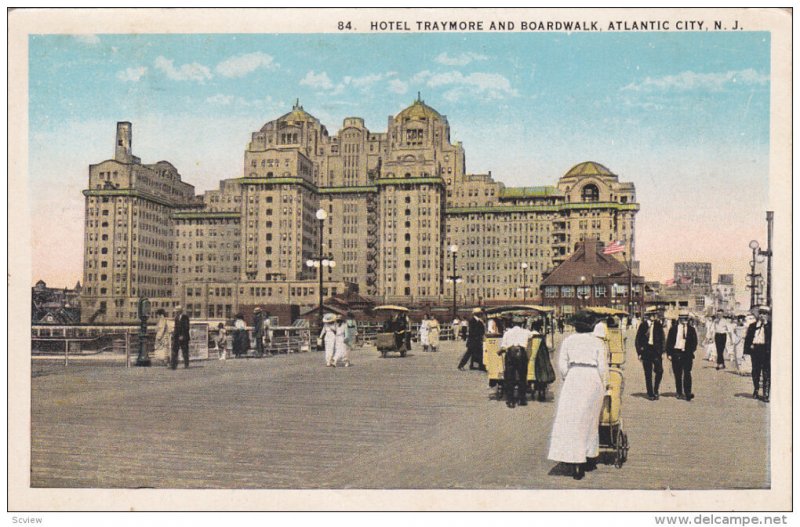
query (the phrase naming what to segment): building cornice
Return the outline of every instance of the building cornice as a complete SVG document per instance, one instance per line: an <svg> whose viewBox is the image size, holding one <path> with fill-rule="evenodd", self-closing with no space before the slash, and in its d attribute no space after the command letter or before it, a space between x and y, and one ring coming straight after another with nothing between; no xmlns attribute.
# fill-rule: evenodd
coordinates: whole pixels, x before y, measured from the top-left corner
<svg viewBox="0 0 800 527"><path fill-rule="evenodd" d="M241 219L241 214L237 212L204 211L179 211L172 213L171 218L178 220L203 219Z"/></svg>
<svg viewBox="0 0 800 527"><path fill-rule="evenodd" d="M302 178L298 177L278 177L268 178L264 177L262 178L244 177L239 179L242 185L268 185L272 186L277 185L298 185L303 187L312 192L318 192L317 187L313 184Z"/></svg>
<svg viewBox="0 0 800 527"><path fill-rule="evenodd" d="M370 185L366 186L346 186L324 187L319 187L317 191L321 194L347 194L370 193L374 193L378 191L378 187L374 185Z"/></svg>
<svg viewBox="0 0 800 527"><path fill-rule="evenodd" d="M421 184L444 185L444 179L437 177L430 177L426 178L383 178L375 180L375 185L380 186L408 185L410 184L414 185Z"/></svg>
<svg viewBox="0 0 800 527"><path fill-rule="evenodd" d="M87 189L82 191L84 196L103 197L131 197L138 198L156 203L162 205L170 207L181 207L202 206L202 204L194 205L190 203L175 202L154 194L140 190L132 189Z"/></svg>
<svg viewBox="0 0 800 527"><path fill-rule="evenodd" d="M454 207L446 209L445 214L455 215L464 214L493 213L546 212L559 212L567 210L596 210L601 209L605 210L609 209L619 211L638 211L640 207L638 203L633 203L623 204L615 202L594 202L592 203L564 203L556 205L508 205L468 207Z"/></svg>

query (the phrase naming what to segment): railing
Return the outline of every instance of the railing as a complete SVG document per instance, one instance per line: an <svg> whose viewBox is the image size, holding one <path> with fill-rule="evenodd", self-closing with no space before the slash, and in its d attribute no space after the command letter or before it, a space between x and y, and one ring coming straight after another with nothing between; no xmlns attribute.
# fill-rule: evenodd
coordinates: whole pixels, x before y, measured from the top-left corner
<svg viewBox="0 0 800 527"><path fill-rule="evenodd" d="M128 368L138 353L139 335L140 326L128 325L88 325L68 326L34 325L31 329L31 359L38 361L63 360L65 367L72 361L102 361L125 364ZM279 327L273 329L273 338L265 344L264 350L269 353L288 353L311 350L310 328L304 327ZM212 324L209 324L208 343L208 358L219 357L216 341L217 334ZM146 339L146 347L152 356L155 337L155 326L149 324ZM249 340L248 353L256 348L252 328L247 328ZM231 356L233 330L227 327L228 333L225 346ZM198 321L192 322L205 324L209 321Z"/></svg>
<svg viewBox="0 0 800 527"><path fill-rule="evenodd" d="M130 366L130 353L132 348L138 341L138 326L59 326L39 325L31 327L31 342L32 360L51 360L63 357L64 365L69 365L70 361L89 360L110 360L116 362L124 361L126 365Z"/></svg>

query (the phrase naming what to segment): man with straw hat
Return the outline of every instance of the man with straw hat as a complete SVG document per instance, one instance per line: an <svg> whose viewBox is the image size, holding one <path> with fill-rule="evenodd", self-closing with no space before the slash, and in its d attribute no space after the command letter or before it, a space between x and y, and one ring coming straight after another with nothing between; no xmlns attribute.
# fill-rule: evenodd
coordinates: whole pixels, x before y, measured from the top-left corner
<svg viewBox="0 0 800 527"><path fill-rule="evenodd" d="M694 327L689 324L688 311L680 310L678 318L678 322L672 325L667 336L667 354L672 363L672 367L675 378L676 391L678 399L684 399L690 402L694 397L692 390L692 377L691 372L695 353L697 346L697 335Z"/></svg>
<svg viewBox="0 0 800 527"><path fill-rule="evenodd" d="M644 370L646 387L648 399L652 401L659 399L659 389L663 373L662 355L664 351L664 336L663 327L658 319L656 309L648 309L644 319L639 326L635 340L635 346L638 358L642 363ZM653 382L653 374L655 374L655 382Z"/></svg>
<svg viewBox="0 0 800 527"><path fill-rule="evenodd" d="M770 310L769 306L761 306L759 310L758 320L752 323L748 328L745 339L745 349L744 353L750 355L752 364L752 378L754 387L753 398L758 398L759 384L762 390L761 401L769 402L771 367L771 331Z"/></svg>

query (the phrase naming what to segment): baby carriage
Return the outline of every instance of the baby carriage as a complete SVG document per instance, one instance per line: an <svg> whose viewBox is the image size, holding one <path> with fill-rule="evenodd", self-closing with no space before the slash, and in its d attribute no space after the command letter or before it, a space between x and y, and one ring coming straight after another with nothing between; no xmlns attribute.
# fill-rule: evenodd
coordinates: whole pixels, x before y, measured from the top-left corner
<svg viewBox="0 0 800 527"><path fill-rule="evenodd" d="M629 446L627 434L623 431L623 424L621 416L621 398L624 388L624 377L621 369L611 367L608 374L608 386L601 413L599 428L599 434L601 451L613 453L614 459L615 468L621 468L627 457Z"/></svg>
<svg viewBox="0 0 800 527"><path fill-rule="evenodd" d="M629 444L627 435L624 431L621 415L621 399L624 389L624 377L622 367L625 361L625 349L620 320L627 313L619 309L596 307L587 309L589 312L606 317L605 340L609 368L607 388L600 417L599 434L601 450L613 454L615 467L620 469L627 458Z"/></svg>

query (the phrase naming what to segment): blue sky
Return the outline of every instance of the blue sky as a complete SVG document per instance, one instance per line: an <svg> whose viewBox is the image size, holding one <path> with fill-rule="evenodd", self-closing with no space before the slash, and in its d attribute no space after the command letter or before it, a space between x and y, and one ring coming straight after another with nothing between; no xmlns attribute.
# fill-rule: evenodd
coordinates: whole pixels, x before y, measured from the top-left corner
<svg viewBox="0 0 800 527"><path fill-rule="evenodd" d="M241 176L243 153L250 133L289 109L296 98L334 133L346 116L361 116L372 131L385 131L387 118L412 102L419 90L427 103L449 117L452 140L465 143L468 172L491 172L507 185L551 185L574 164L590 159L604 164L622 178L635 182L642 209L637 224L638 254L647 277L662 280L670 276L672 261L702 260L714 263L714 273L734 272L740 284L746 271L747 241L763 237L768 181L770 40L765 32L675 33L535 33L292 35L145 35L31 36L30 41L30 172L34 215L47 210L49 220L34 220L34 235L55 240L75 239L69 266L48 264L34 252L34 278L71 284L81 276L82 196L88 165L112 156L115 121L133 121L134 152L146 162L169 159L199 191L215 187L220 178Z"/></svg>

